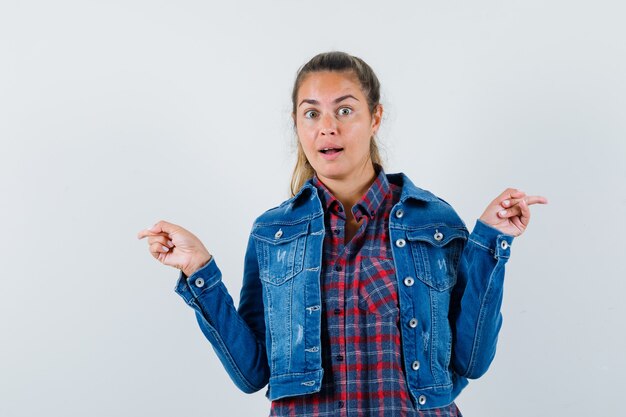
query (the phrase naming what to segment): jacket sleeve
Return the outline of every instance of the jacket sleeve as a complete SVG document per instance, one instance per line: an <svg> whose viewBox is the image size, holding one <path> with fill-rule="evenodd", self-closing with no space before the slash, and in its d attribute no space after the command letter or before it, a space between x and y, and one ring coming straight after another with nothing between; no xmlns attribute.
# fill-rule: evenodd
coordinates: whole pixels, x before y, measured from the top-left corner
<svg viewBox="0 0 626 417"><path fill-rule="evenodd" d="M211 343L214 350L231 378L238 388L247 393L254 393L268 384L270 372L266 353L263 299L254 239L250 236L246 250L243 281L238 310L234 306L233 301L222 281L222 275L213 257L207 264L188 277L181 271L175 290L195 312L197 321L202 332Z"/></svg>
<svg viewBox="0 0 626 417"><path fill-rule="evenodd" d="M501 307L503 296L503 288L505 265L509 258L510 246L514 236L503 233L478 219L463 249L458 266L457 282L452 292L449 318L453 335L453 354L450 362L456 373L467 378L478 378L486 372L495 355L497 338L502 322Z"/></svg>

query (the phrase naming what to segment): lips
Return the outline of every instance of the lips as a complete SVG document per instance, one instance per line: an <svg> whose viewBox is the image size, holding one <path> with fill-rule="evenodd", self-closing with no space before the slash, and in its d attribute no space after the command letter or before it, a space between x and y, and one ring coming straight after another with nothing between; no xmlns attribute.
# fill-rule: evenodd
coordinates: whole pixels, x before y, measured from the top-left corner
<svg viewBox="0 0 626 417"><path fill-rule="evenodd" d="M321 158L327 161L333 161L337 159L342 155L343 155L343 148L338 147L334 148L329 147L327 148L323 148L319 150Z"/></svg>
<svg viewBox="0 0 626 417"><path fill-rule="evenodd" d="M324 142L326 143L321 143L318 149L319 152L329 155L332 154L342 151L344 149L340 145L332 142Z"/></svg>
<svg viewBox="0 0 626 417"><path fill-rule="evenodd" d="M320 152L324 154L334 154L339 152L343 150L343 148L324 148L319 151Z"/></svg>

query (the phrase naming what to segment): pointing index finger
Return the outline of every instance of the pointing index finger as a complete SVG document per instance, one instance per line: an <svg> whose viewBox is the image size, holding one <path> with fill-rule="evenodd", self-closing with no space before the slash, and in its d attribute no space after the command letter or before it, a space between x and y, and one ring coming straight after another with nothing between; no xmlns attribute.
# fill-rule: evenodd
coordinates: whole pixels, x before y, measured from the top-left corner
<svg viewBox="0 0 626 417"><path fill-rule="evenodd" d="M145 229L138 232L137 237L139 239L143 239L143 238L151 235L152 233L149 232L149 229Z"/></svg>
<svg viewBox="0 0 626 417"><path fill-rule="evenodd" d="M137 237L139 239L143 239L144 237L153 236L169 236L169 234L165 232L158 232L154 231L150 228L142 230L138 232Z"/></svg>
<svg viewBox="0 0 626 417"><path fill-rule="evenodd" d="M542 196L529 196L525 198L525 200L528 205L537 204L547 204L548 202L547 198L546 198Z"/></svg>

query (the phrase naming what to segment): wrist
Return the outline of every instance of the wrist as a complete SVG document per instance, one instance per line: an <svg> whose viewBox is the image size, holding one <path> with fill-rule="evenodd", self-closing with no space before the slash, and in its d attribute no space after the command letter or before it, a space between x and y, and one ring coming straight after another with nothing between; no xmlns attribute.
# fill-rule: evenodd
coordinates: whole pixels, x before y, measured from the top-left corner
<svg viewBox="0 0 626 417"><path fill-rule="evenodd" d="M198 270L204 266L212 260L212 256L208 252L194 259L192 259L188 266L182 269L182 272L188 277L194 274Z"/></svg>

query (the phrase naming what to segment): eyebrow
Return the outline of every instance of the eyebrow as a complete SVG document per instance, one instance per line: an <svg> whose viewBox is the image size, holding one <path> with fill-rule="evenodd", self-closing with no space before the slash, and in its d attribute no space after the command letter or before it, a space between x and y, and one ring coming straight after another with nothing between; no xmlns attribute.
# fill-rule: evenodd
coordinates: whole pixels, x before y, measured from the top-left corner
<svg viewBox="0 0 626 417"><path fill-rule="evenodd" d="M357 98L352 95L348 94L340 97L334 100L334 103L338 103L348 98L351 98L357 101L359 101ZM319 105L319 101L312 99L303 99L299 105L298 107L302 105L303 103L307 103L315 105Z"/></svg>

